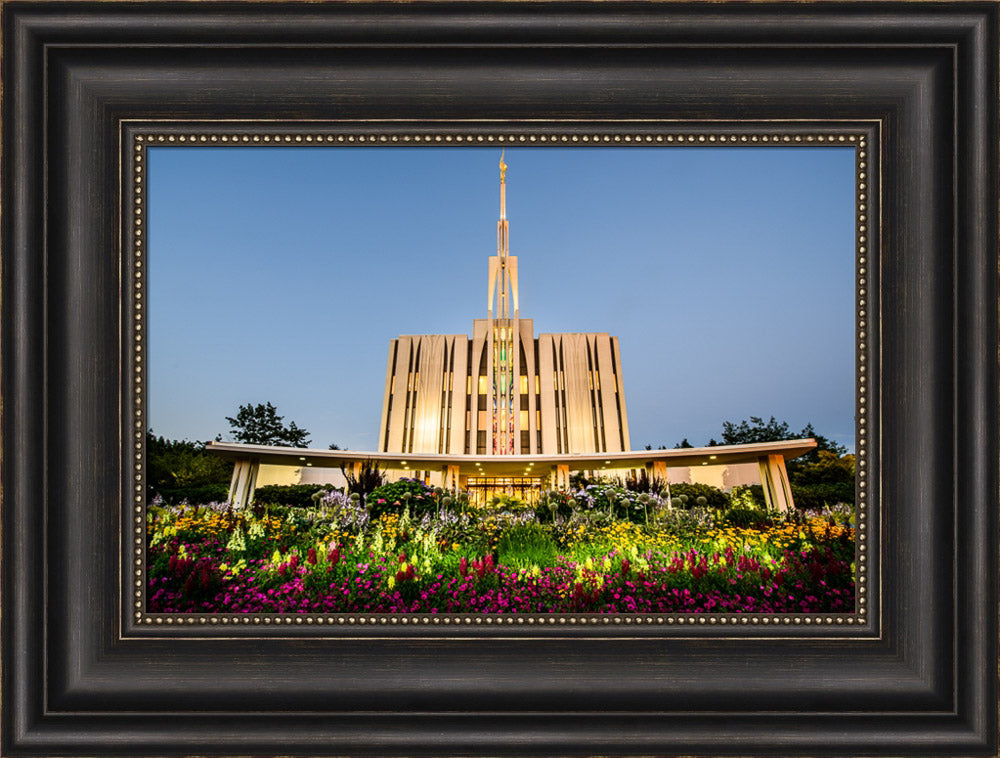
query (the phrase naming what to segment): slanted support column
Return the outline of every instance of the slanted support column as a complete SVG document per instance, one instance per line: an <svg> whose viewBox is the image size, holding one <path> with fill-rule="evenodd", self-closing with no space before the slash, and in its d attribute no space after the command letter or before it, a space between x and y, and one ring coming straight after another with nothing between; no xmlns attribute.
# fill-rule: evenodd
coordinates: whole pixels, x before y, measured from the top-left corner
<svg viewBox="0 0 1000 758"><path fill-rule="evenodd" d="M236 510L246 507L251 501L256 485L259 468L259 462L247 460L238 460L235 464L228 495L228 500Z"/></svg>
<svg viewBox="0 0 1000 758"><path fill-rule="evenodd" d="M569 468L568 464L560 464L552 467L550 474L550 479L551 489L563 490L568 491L570 486L569 472Z"/></svg>
<svg viewBox="0 0 1000 758"><path fill-rule="evenodd" d="M442 467L442 487L445 489L453 489L458 486L459 476L459 465L446 465Z"/></svg>
<svg viewBox="0 0 1000 758"><path fill-rule="evenodd" d="M795 509L786 468L784 457L779 454L758 458L758 463L765 500L768 508L787 513Z"/></svg>

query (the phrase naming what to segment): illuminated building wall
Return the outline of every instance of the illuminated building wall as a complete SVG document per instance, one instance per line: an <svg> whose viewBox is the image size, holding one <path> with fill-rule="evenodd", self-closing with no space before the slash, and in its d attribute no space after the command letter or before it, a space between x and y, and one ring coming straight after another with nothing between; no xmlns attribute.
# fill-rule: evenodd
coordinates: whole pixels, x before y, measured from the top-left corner
<svg viewBox="0 0 1000 758"><path fill-rule="evenodd" d="M392 341L389 353L378 449L383 452L491 455L528 454L566 454L628 451L630 447L618 338L605 333L534 334L533 320L519 318L517 256L510 256L506 212L506 166L501 158L501 209L497 233L497 254L490 257L487 318L474 320L471 340L467 335L403 335Z"/></svg>

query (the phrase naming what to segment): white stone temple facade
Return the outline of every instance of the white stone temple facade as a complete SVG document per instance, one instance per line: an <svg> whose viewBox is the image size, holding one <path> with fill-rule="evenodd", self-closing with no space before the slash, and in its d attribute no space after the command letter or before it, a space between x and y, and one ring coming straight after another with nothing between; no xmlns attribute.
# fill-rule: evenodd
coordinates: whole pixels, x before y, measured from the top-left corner
<svg viewBox="0 0 1000 758"><path fill-rule="evenodd" d="M732 485L761 482L768 505L786 511L794 507L785 462L817 447L813 439L684 449L631 450L618 338L607 333L534 334L534 321L519 316L518 257L510 255L506 203L506 165L500 157L500 209L496 255L490 256L486 318L473 319L472 335L402 335L390 343L377 451L320 450L213 442L207 449L235 462L229 501L241 506L251 501L255 488L266 484L320 483L345 484L342 470L357 474L365 463L377 465L389 479L411 476L432 484L466 490L475 503L486 503L493 495L507 494L532 503L543 488L569 489L572 472L623 478L645 469L650 478L672 483L697 481L728 489Z"/></svg>
<svg viewBox="0 0 1000 758"><path fill-rule="evenodd" d="M404 335L392 340L388 359L378 452L452 454L490 456L537 454L568 455L599 452L622 452L630 449L621 356L617 337L604 333L534 334L533 320L519 317L518 258L509 254L508 221L506 217L506 167L501 156L500 213L497 230L497 253L489 258L487 318L473 320L472 335Z"/></svg>

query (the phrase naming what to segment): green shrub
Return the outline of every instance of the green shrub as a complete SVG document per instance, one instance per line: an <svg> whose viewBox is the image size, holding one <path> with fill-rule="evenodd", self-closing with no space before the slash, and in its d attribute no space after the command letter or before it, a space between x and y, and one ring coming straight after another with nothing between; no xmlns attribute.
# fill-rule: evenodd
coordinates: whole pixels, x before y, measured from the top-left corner
<svg viewBox="0 0 1000 758"><path fill-rule="evenodd" d="M436 510L438 506L437 497L434 489L419 480L404 478L375 488L365 500L371 511L372 520L385 513L401 513L408 505L411 516L418 516L428 511Z"/></svg>
<svg viewBox="0 0 1000 758"><path fill-rule="evenodd" d="M631 491L620 485L602 483L589 485L574 496L578 507L585 512L589 513L594 523L601 523L607 519L619 518L639 522L645 521L648 508L643 501L647 499L647 493L638 493Z"/></svg>
<svg viewBox="0 0 1000 758"><path fill-rule="evenodd" d="M832 506L838 503L854 504L855 498L855 489L853 481L840 483L820 483L808 485L801 485L791 484L791 491L796 510L821 509L826 505ZM762 485L750 485L749 489L756 505L761 508L765 508L765 500Z"/></svg>
<svg viewBox="0 0 1000 758"><path fill-rule="evenodd" d="M753 527L765 528L771 523L772 518L766 509L744 506L741 505L727 510L721 519L727 524L736 527L746 528Z"/></svg>
<svg viewBox="0 0 1000 758"><path fill-rule="evenodd" d="M755 506L761 509L766 509L766 500L764 495L763 486L759 484L753 484L743 488L748 490Z"/></svg>
<svg viewBox="0 0 1000 758"><path fill-rule="evenodd" d="M234 464L206 451L205 443L182 440L172 440L154 435L150 429L146 434L146 474L147 494L151 499L157 492L166 500L178 503L186 498L191 502L225 501ZM224 491L221 497L214 497L215 489L205 496L194 488L209 486L223 487Z"/></svg>
<svg viewBox="0 0 1000 758"><path fill-rule="evenodd" d="M705 497L704 505L710 508L726 508L729 504L729 497L720 489L707 484L693 483L679 483L670 485L670 492L674 507L693 507L699 504L696 498ZM687 495L686 503L682 504L678 502L678 496Z"/></svg>
<svg viewBox="0 0 1000 758"><path fill-rule="evenodd" d="M833 506L838 503L855 504L855 483L851 482L825 483L819 483L807 485L792 485L792 496L797 509L821 509L825 505Z"/></svg>
<svg viewBox="0 0 1000 758"><path fill-rule="evenodd" d="M556 514L564 518L569 518L573 513L575 501L569 493L558 490L542 491L535 509L536 519L541 523L553 522Z"/></svg>
<svg viewBox="0 0 1000 758"><path fill-rule="evenodd" d="M275 505L301 507L311 507L315 504L311 497L318 491L323 489L330 490L334 489L332 484L321 485L317 484L300 484L296 485L266 485L256 489L254 495L253 502L258 505Z"/></svg>
<svg viewBox="0 0 1000 758"><path fill-rule="evenodd" d="M169 488L158 488L154 491L161 496L167 504L179 504L185 501L193 505L201 505L213 502L225 502L228 497L228 484L206 484L192 486Z"/></svg>

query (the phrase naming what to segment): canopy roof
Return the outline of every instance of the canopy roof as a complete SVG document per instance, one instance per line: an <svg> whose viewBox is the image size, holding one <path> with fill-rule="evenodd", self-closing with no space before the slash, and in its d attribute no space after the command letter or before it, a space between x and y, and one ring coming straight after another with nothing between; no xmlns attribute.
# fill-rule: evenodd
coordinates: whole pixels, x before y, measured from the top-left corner
<svg viewBox="0 0 1000 758"><path fill-rule="evenodd" d="M228 460L247 460L261 464L337 468L364 461L377 462L380 468L399 471L410 470L440 471L444 468L457 466L462 476L518 476L547 474L552 467L566 466L572 471L611 469L638 469L662 461L667 468L706 465L725 465L756 462L771 455L780 455L786 460L796 458L816 448L815 438L771 442L657 450L643 450L612 453L592 453L553 455L464 455L413 453L409 454L285 447L222 442L210 442L206 449Z"/></svg>

